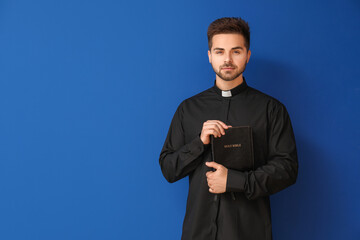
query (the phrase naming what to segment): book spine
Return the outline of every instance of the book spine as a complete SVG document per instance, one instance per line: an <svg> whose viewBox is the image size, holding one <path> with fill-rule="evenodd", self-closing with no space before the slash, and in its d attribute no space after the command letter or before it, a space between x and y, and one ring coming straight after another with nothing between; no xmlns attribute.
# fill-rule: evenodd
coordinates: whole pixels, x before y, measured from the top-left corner
<svg viewBox="0 0 360 240"><path fill-rule="evenodd" d="M215 158L214 145L214 139L213 135L210 135L211 149L211 158L213 162L215 162ZM212 167L212 171L215 171L214 167L213 169Z"/></svg>
<svg viewBox="0 0 360 240"><path fill-rule="evenodd" d="M213 137L214 139L213 135L210 135L211 149L211 158L213 162L214 160L214 142L213 144L214 140Z"/></svg>
<svg viewBox="0 0 360 240"><path fill-rule="evenodd" d="M213 162L215 162L214 159L214 145L213 143L214 139L213 135L210 135L211 149L211 158ZM217 201L218 197L217 193L216 195L215 193L214 199L215 203ZM213 169L212 167L212 171L215 171L214 167Z"/></svg>

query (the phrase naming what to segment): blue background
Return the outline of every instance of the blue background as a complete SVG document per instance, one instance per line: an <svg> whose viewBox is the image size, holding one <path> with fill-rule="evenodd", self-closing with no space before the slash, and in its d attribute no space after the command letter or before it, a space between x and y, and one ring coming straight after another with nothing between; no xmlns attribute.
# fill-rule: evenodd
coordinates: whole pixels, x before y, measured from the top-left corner
<svg viewBox="0 0 360 240"><path fill-rule="evenodd" d="M360 239L360 153L360 120L359 46L360 1L318 1L189 1L6 1L0 2L0 239L180 239L188 188L188 177L170 185L162 175L158 160L173 114L182 100L212 86L215 77L207 58L207 26L217 18L227 16L240 16L250 23L252 55L245 74L248 84L278 99L285 104L290 114L296 138L299 158L299 174L297 183L283 191L271 196L274 239Z"/></svg>

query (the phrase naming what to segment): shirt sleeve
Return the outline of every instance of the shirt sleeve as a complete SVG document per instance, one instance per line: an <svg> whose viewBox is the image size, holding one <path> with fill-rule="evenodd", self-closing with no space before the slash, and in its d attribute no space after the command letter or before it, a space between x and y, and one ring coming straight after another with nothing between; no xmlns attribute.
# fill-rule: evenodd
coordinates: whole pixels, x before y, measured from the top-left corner
<svg viewBox="0 0 360 240"><path fill-rule="evenodd" d="M207 145L204 145L200 138L200 133L193 139L189 142L185 144L185 138L184 131L182 123L183 113L182 104L180 104L176 111L174 115L165 141L159 158L159 163L163 174L167 181L171 183L175 182L183 178L193 171L201 162L201 156L205 149Z"/></svg>
<svg viewBox="0 0 360 240"><path fill-rule="evenodd" d="M257 168L253 171L239 171L231 169L228 169L228 173L226 191L231 192L243 192L248 199L254 199L276 193L295 183L297 178L298 170L298 163L295 139L290 119L287 111L284 105L278 103L269 114L270 121L268 147L268 160L266 164Z"/></svg>

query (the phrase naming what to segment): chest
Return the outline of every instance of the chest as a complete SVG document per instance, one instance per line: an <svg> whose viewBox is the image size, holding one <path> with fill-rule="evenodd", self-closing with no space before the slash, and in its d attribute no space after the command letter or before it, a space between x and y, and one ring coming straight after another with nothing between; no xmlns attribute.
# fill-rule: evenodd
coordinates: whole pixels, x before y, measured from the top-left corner
<svg viewBox="0 0 360 240"><path fill-rule="evenodd" d="M183 126L185 134L185 138L186 142L190 141L200 133L204 123L208 120L219 120L228 125L234 126L252 126L253 132L254 142L262 142L266 141L268 128L269 124L266 104L263 104L256 101L251 101L251 99L237 99L225 98L223 99L213 99L205 101L199 101L186 107L186 111L184 111Z"/></svg>

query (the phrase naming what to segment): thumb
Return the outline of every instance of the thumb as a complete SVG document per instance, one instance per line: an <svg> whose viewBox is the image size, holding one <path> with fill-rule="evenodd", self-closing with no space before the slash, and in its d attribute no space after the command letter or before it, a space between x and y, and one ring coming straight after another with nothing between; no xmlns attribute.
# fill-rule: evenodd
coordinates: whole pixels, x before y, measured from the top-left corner
<svg viewBox="0 0 360 240"><path fill-rule="evenodd" d="M208 167L212 167L216 169L218 169L221 165L217 163L212 161L213 162L207 162L205 163Z"/></svg>

